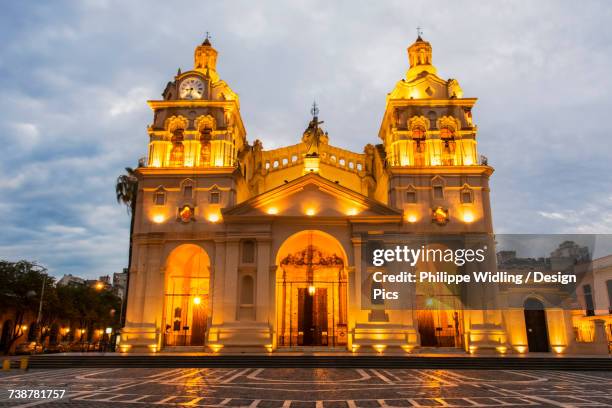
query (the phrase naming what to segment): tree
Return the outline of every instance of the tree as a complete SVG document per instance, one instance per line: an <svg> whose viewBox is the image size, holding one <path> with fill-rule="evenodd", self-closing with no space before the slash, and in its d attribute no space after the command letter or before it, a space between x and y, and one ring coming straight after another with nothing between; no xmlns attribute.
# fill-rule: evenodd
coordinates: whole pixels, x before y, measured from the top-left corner
<svg viewBox="0 0 612 408"><path fill-rule="evenodd" d="M128 263L125 295L123 300L124 304L122 309L124 309L127 301L127 294L129 290L129 285L131 265L132 258L133 240L136 207L138 191L138 179L136 175L136 171L129 167L125 167L126 174L120 175L117 179L115 187L117 202L126 205L128 213L131 217L130 224L129 251L128 256ZM123 326L123 316L120 316L120 326Z"/></svg>
<svg viewBox="0 0 612 408"><path fill-rule="evenodd" d="M23 260L15 262L0 260L0 308L4 310L11 310L13 313L13 325L4 345L6 355L8 353L15 341L24 335L23 325L26 314L37 315L39 306L42 286L45 282L45 292L53 290L53 279L46 275L46 269L36 263Z"/></svg>

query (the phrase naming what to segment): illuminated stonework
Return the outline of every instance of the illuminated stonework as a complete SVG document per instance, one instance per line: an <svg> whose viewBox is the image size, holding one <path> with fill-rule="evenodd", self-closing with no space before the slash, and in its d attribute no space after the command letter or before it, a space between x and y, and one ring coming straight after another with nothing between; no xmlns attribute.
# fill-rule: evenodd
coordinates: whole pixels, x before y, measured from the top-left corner
<svg viewBox="0 0 612 408"><path fill-rule="evenodd" d="M311 120L298 143L267 151L258 139L249 144L240 113L239 98L219 76L216 69L217 53L208 39L195 50L194 70L178 72L163 91L163 99L148 102L154 113L149 132L149 152L146 165L137 169L139 181L126 326L122 332L121 349L127 351L170 350L207 350L220 353L235 348L265 352L298 346L336 346L350 351L384 353L392 349L410 351L422 345L431 345L431 332L443 324L437 345L456 347L472 352L487 349L501 352L524 352L525 336L507 332L502 319L520 319L507 314L462 310L461 306L442 312L436 309L437 296L453 296L433 289L426 293L425 310L361 310L361 278L369 273L360 261L364 247L360 237L376 231L413 234L471 234L491 237L492 225L488 182L493 170L477 153L476 132L471 111L477 99L465 97L457 81L440 79L432 62L432 46L420 38L408 48L410 69L388 96L379 134L381 145L367 144L360 153L333 146L318 117L318 109L314 105ZM565 350L566 337L554 335L555 350Z"/></svg>

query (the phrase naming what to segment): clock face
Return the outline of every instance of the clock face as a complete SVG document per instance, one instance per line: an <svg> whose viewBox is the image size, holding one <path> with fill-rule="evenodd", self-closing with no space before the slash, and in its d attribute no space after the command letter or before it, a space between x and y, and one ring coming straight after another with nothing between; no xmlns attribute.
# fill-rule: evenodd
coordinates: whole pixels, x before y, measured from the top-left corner
<svg viewBox="0 0 612 408"><path fill-rule="evenodd" d="M179 87L179 94L182 99L199 99L203 97L205 84L200 78L194 77L189 77L182 81Z"/></svg>

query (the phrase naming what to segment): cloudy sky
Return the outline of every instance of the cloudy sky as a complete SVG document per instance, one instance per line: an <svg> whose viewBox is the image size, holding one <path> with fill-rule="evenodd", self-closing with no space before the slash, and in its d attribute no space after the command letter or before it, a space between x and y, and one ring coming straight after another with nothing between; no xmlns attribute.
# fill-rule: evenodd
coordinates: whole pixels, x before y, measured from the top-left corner
<svg viewBox="0 0 612 408"><path fill-rule="evenodd" d="M147 150L146 127L153 115L144 101L157 98L178 68L191 69L193 49L209 30L219 55L218 72L241 97L241 108L249 140L262 139L266 149L297 142L308 121L310 104L316 98L332 144L361 152L365 143L376 143L386 95L407 70L406 48L415 40L417 26L424 27L424 38L433 43L434 61L442 78L458 78L466 97L479 97L473 117L479 128L479 149L496 169L492 179L494 222L497 233L612 233L612 136L607 121L612 113L612 5L605 1L497 1L493 2L325 1L260 2L246 1L193 2L92 0L76 2L5 2L0 17L0 146L0 258L37 260L57 275L68 273L92 277L119 271L127 264L129 217L114 197L114 182L125 166L134 166Z"/></svg>

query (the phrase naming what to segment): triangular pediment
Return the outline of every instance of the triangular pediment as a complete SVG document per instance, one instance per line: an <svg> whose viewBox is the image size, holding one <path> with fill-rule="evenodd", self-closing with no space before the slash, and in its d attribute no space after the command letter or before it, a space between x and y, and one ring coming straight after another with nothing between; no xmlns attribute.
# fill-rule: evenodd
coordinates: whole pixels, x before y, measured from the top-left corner
<svg viewBox="0 0 612 408"><path fill-rule="evenodd" d="M271 216L278 217L336 217L341 218L352 217L356 218L388 216L394 218L401 217L401 211L389 207L381 203L324 178L315 173L310 173L276 188L261 194L235 206L222 211L224 218L231 217Z"/></svg>

